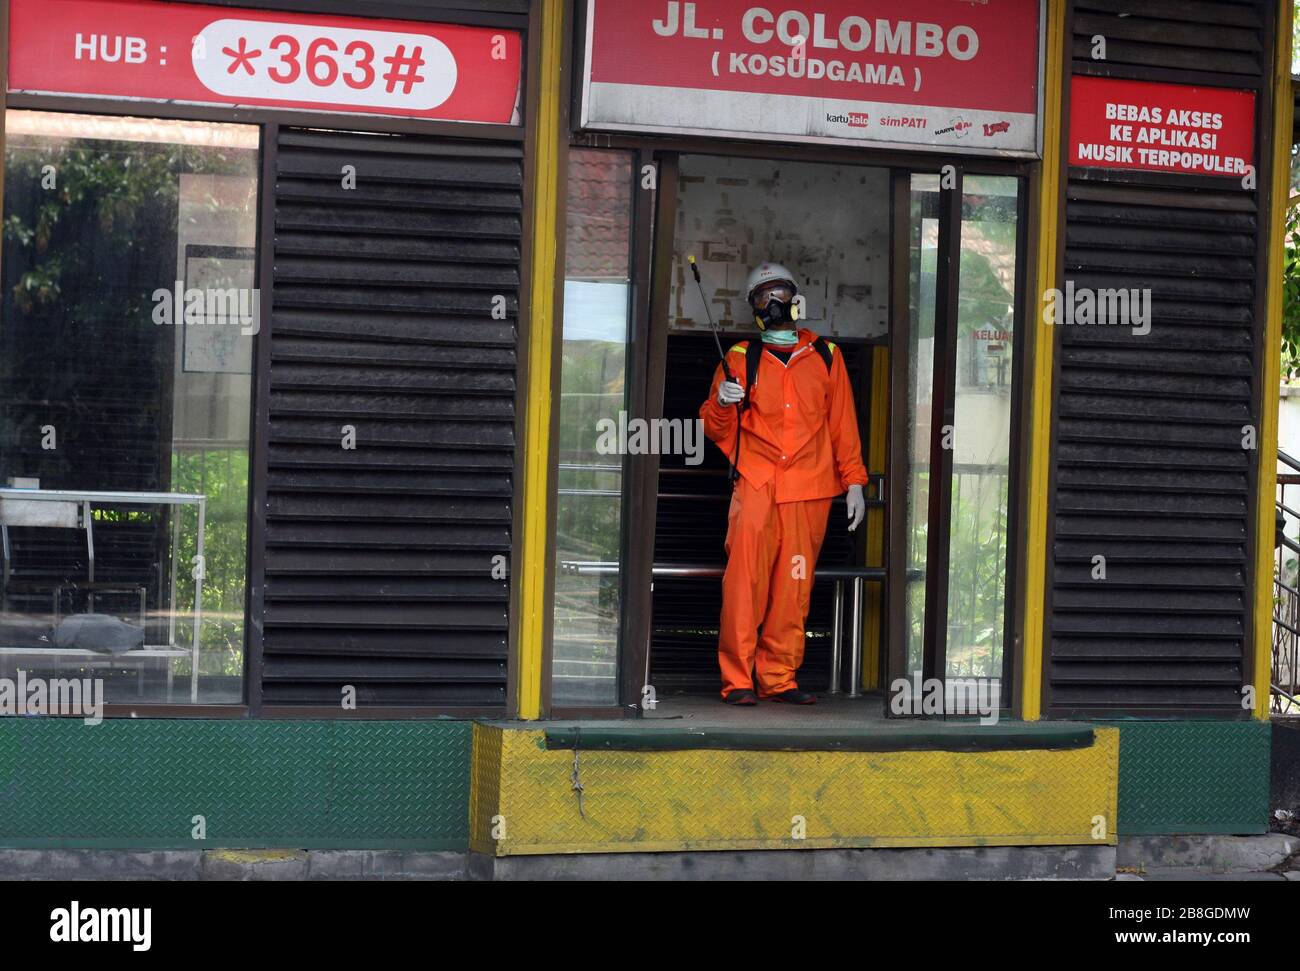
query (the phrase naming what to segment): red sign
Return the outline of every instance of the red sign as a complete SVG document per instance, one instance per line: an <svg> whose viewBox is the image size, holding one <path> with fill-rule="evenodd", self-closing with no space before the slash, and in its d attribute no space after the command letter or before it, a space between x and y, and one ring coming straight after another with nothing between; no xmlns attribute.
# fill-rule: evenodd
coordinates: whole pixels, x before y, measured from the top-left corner
<svg viewBox="0 0 1300 971"><path fill-rule="evenodd" d="M316 15L298 15L139 0L10 0L9 90L175 102L277 107L507 124L517 123L521 75L521 39L518 32L475 27Z"/></svg>
<svg viewBox="0 0 1300 971"><path fill-rule="evenodd" d="M1135 169L1242 178L1253 166L1255 135L1255 93L1228 89L1075 76L1071 83L1070 122L1070 164L1077 166Z"/></svg>
<svg viewBox="0 0 1300 971"><path fill-rule="evenodd" d="M651 1L589 0L583 126L600 129L671 131L730 136L885 143L991 154L1036 155L1039 78L1039 0L877 0L791 0L760 6L748 0Z"/></svg>

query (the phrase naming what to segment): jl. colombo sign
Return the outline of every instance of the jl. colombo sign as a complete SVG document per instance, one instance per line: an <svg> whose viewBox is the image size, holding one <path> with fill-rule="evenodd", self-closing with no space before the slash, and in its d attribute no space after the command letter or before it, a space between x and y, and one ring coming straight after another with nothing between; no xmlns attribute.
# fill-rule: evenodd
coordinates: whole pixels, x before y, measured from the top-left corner
<svg viewBox="0 0 1300 971"><path fill-rule="evenodd" d="M716 136L861 143L985 154L1037 156L1040 82L1040 0L885 0L866 7L858 0L788 0L759 7L749 0L653 0L644 4L619 0L588 0L582 127L599 130L676 132Z"/></svg>

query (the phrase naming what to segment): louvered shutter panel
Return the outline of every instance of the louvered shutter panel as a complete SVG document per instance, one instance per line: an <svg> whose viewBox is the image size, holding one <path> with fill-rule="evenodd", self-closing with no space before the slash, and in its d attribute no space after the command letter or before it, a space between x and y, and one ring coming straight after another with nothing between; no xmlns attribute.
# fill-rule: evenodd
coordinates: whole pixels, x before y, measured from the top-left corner
<svg viewBox="0 0 1300 971"><path fill-rule="evenodd" d="M1257 191L1172 173L1137 176L1071 168L1066 187L1064 279L1079 288L1151 289L1151 332L1137 337L1125 326L1065 326L1059 336L1053 495L1048 684L1048 713L1057 716L1126 712L1241 717L1250 603L1249 537L1252 531L1255 454L1243 448L1243 426L1258 426L1254 383L1260 370L1256 270L1266 244ZM1239 88L1261 86L1267 79L1266 7L1257 2L1078 0L1073 5L1073 73L1173 82L1188 81ZM1091 37L1106 37L1106 62L1090 60ZM1096 556L1105 557L1105 580L1093 578Z"/></svg>
<svg viewBox="0 0 1300 971"><path fill-rule="evenodd" d="M493 706L505 702L509 580L492 576L493 557L509 555L510 546L523 153L519 145L285 129L280 133L275 191L274 280L267 466L263 705L339 705L343 684L355 686L359 703L392 706ZM505 298L506 319L492 319L493 298ZM355 188L344 187L344 166L355 166ZM355 449L344 448L345 426L355 428Z"/></svg>

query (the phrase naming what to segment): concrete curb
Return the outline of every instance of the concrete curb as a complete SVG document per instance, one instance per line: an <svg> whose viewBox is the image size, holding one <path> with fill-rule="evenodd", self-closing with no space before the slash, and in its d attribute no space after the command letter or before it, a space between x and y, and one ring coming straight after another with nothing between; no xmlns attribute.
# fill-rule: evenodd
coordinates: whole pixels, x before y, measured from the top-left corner
<svg viewBox="0 0 1300 971"><path fill-rule="evenodd" d="M1213 873L1238 873L1272 870L1300 851L1300 839L1279 832L1255 836L1161 836L1120 838L1116 866L1126 871L1187 869Z"/></svg>
<svg viewBox="0 0 1300 971"><path fill-rule="evenodd" d="M906 848L733 851L553 855L497 857L473 854L470 861L471 876L479 880L595 881L600 880L655 880L678 881L728 880L762 881L865 880L1109 880L1115 875L1115 846L1073 846L958 848Z"/></svg>
<svg viewBox="0 0 1300 971"><path fill-rule="evenodd" d="M956 848L901 848L593 854L498 857L462 852L431 852L396 850L196 850L174 851L0 849L0 880L29 881L197 880L216 881L382 880L387 881L542 880L553 881L646 880L685 881L722 880L1039 880L1300 879L1300 873L1282 873L1300 847L1299 838L1276 833L1258 836L1174 836L1121 838L1119 845Z"/></svg>
<svg viewBox="0 0 1300 971"><path fill-rule="evenodd" d="M138 851L116 850L32 850L0 849L0 878L7 880L174 880L192 881L201 879L202 851Z"/></svg>
<svg viewBox="0 0 1300 971"><path fill-rule="evenodd" d="M119 850L0 850L0 880L25 881L102 881L131 880L244 881L355 880L467 880L467 853L363 850L314 851L292 850L233 850L136 852Z"/></svg>

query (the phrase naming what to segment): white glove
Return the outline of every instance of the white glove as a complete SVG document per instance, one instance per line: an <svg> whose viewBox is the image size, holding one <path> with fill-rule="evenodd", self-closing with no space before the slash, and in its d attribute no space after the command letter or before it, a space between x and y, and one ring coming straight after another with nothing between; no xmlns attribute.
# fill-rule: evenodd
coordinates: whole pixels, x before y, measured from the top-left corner
<svg viewBox="0 0 1300 971"><path fill-rule="evenodd" d="M739 383L725 379L719 386L717 394L717 402L721 405L725 407L733 405L741 401L744 397L744 393L743 389Z"/></svg>
<svg viewBox="0 0 1300 971"><path fill-rule="evenodd" d="M849 522L848 530L852 532L861 524L865 516L866 508L863 487L855 484L849 487L847 494L847 511Z"/></svg>

